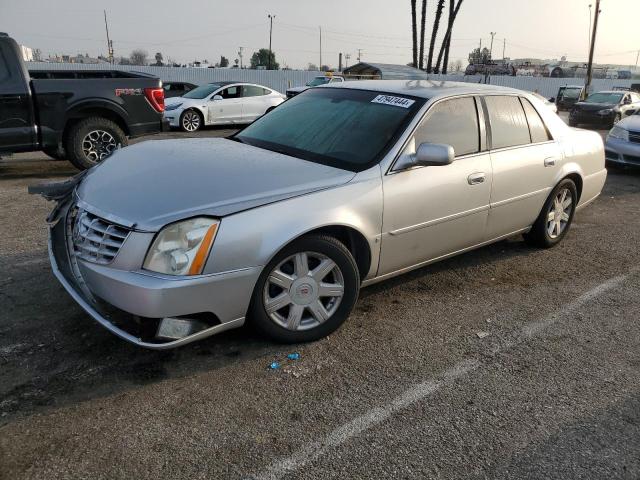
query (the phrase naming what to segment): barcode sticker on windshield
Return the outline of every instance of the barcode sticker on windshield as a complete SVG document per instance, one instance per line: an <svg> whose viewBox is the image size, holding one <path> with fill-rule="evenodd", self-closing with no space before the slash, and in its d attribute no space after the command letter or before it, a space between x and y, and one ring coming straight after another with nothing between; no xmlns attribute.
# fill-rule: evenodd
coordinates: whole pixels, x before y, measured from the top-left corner
<svg viewBox="0 0 640 480"><path fill-rule="evenodd" d="M376 103L395 106L404 108L408 108L415 103L415 101L407 98L385 95L377 95L370 103Z"/></svg>

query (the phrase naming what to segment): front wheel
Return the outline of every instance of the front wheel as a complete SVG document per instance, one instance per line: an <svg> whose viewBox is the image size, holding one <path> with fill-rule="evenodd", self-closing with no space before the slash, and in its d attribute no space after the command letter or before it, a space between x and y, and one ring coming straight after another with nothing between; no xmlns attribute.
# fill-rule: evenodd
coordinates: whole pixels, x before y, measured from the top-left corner
<svg viewBox="0 0 640 480"><path fill-rule="evenodd" d="M577 190L574 182L569 179L564 179L555 187L549 196L539 216L533 226L530 232L524 235L526 241L530 244L543 248L549 248L558 244L568 232L573 219L577 202Z"/></svg>
<svg viewBox="0 0 640 480"><path fill-rule="evenodd" d="M296 240L279 252L263 271L254 290L248 317L258 330L275 340L284 343L292 343L312 341L325 337L337 329L349 316L358 297L360 282L359 272L355 260L347 248L335 238L324 236L307 236Z"/></svg>
<svg viewBox="0 0 640 480"><path fill-rule="evenodd" d="M196 111L191 109L183 112L180 117L180 127L183 131L191 133L197 131L201 128L203 123L203 119L201 115Z"/></svg>
<svg viewBox="0 0 640 480"><path fill-rule="evenodd" d="M65 148L69 160L73 165L82 170L90 168L96 165L112 154L118 147L127 145L127 137L121 128L114 122L108 119L101 117L89 117L78 122L72 126L68 134Z"/></svg>

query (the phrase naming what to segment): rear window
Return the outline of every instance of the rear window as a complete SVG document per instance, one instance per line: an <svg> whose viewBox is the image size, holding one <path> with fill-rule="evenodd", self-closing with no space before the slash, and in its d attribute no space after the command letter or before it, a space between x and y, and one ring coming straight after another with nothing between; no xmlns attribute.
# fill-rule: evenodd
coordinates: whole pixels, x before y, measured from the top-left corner
<svg viewBox="0 0 640 480"><path fill-rule="evenodd" d="M551 140L551 137L543 121L537 111L527 99L521 97L522 104L524 108L529 127L531 139L531 143L536 143L545 142Z"/></svg>
<svg viewBox="0 0 640 480"><path fill-rule="evenodd" d="M530 135L527 120L522 106L518 97L514 96L486 96L485 100L488 110L491 128L492 148L496 149L524 145L530 143Z"/></svg>

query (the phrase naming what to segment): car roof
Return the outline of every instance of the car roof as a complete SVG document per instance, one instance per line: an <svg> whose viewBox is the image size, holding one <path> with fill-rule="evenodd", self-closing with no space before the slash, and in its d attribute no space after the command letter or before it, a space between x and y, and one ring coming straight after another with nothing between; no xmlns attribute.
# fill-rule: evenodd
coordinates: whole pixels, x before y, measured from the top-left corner
<svg viewBox="0 0 640 480"><path fill-rule="evenodd" d="M627 91L617 90L601 90L603 91L592 92L594 93L598 93L613 94L619 94L628 93Z"/></svg>
<svg viewBox="0 0 640 480"><path fill-rule="evenodd" d="M527 93L516 89L501 86L471 83L446 81L416 80L357 80L319 86L315 88L338 88L364 90L374 91L384 93L407 95L429 99L435 97L468 94L505 93Z"/></svg>

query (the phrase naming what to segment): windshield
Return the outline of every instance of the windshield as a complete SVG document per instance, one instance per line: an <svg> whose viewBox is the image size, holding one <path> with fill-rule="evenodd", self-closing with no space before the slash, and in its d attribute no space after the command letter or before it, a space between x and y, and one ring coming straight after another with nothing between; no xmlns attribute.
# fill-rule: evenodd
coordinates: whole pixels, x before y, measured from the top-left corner
<svg viewBox="0 0 640 480"><path fill-rule="evenodd" d="M363 171L381 159L426 100L404 95L386 95L375 92L351 89L319 88L310 90L287 101L237 134L233 138L238 141L307 160L353 171Z"/></svg>
<svg viewBox="0 0 640 480"><path fill-rule="evenodd" d="M588 96L585 102L608 104L614 104L619 103L623 95L623 94L619 93L599 92Z"/></svg>
<svg viewBox="0 0 640 480"><path fill-rule="evenodd" d="M580 94L582 89L580 88L562 88L561 87L559 96L562 98L572 99L576 99L578 98Z"/></svg>
<svg viewBox="0 0 640 480"><path fill-rule="evenodd" d="M207 84L198 87L190 91L183 96L183 98L198 99L202 99L206 97L221 87L221 85L217 84Z"/></svg>
<svg viewBox="0 0 640 480"><path fill-rule="evenodd" d="M328 83L331 79L327 77L317 77L312 80L305 85L310 86L312 87L322 85Z"/></svg>

